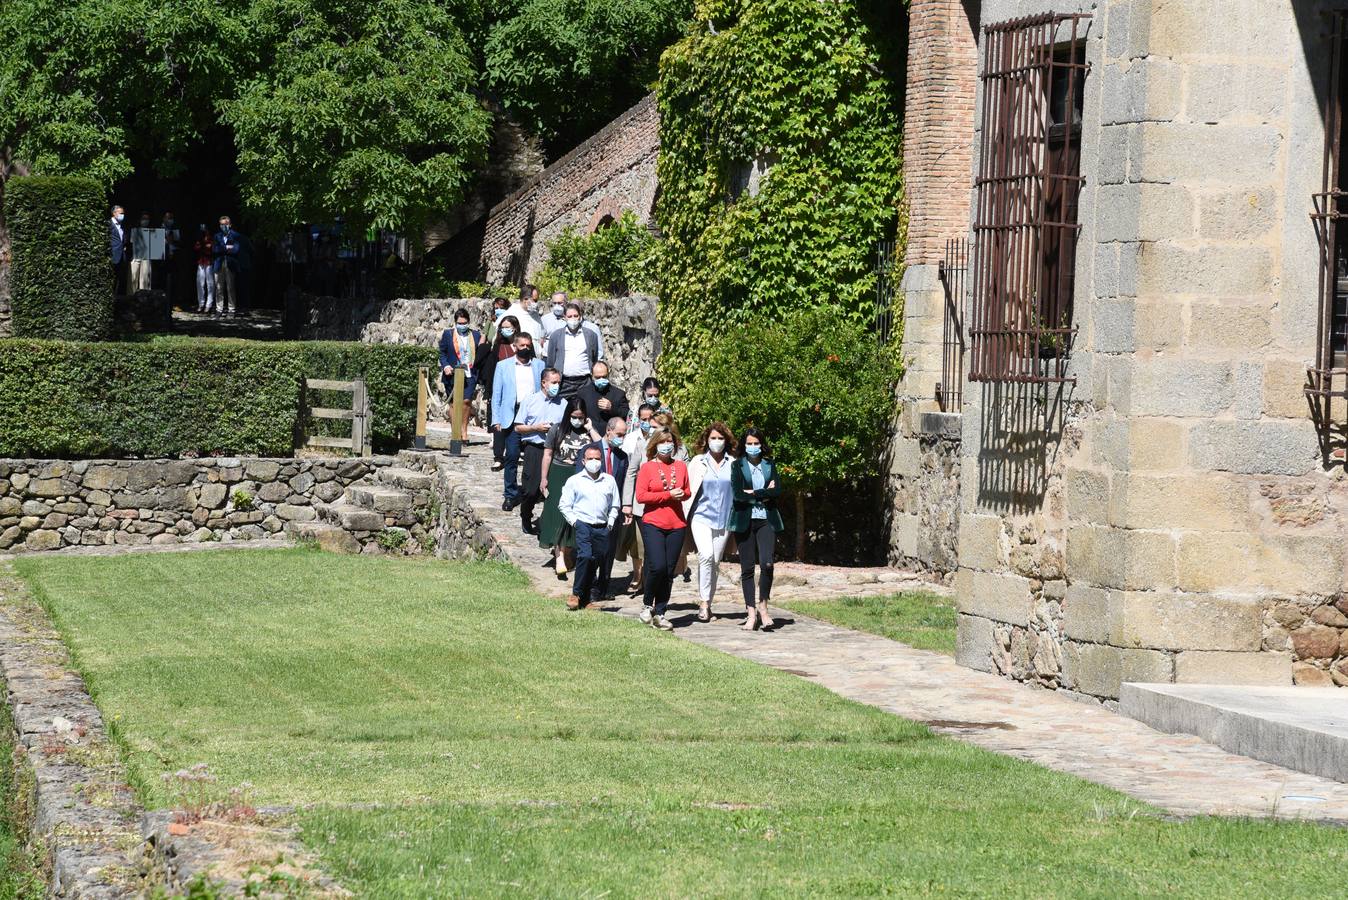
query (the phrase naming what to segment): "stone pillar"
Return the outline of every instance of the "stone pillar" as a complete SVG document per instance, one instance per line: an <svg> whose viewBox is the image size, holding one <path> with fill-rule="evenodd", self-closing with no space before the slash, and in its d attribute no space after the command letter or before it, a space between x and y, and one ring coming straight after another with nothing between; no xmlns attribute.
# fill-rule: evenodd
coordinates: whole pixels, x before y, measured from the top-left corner
<svg viewBox="0 0 1348 900"><path fill-rule="evenodd" d="M958 421L929 419L930 432L923 438L923 415L937 411L934 394L940 377L945 297L937 272L948 240L966 236L972 179L970 142L977 71L978 3L974 0L914 0L910 8L910 45L905 120L904 173L909 225L902 284L906 370L900 393L898 429L891 453L890 480L895 505L889 556L897 564L951 572L957 517L939 509L940 499L958 488L959 468L953 457L951 435L959 433Z"/></svg>

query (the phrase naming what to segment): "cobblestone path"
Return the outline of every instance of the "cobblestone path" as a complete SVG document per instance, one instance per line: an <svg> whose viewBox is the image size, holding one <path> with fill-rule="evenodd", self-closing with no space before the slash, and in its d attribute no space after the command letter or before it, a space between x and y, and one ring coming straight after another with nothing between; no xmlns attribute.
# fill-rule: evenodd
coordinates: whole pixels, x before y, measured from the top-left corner
<svg viewBox="0 0 1348 900"><path fill-rule="evenodd" d="M1207 814L1308 819L1348 823L1348 785L1237 756L1191 736L1164 734L1108 709L961 667L948 657L775 609L779 627L770 633L742 632L743 604L737 598L737 567L725 566L711 624L696 622L697 582L676 581L672 610L676 636L807 678L845 697L927 724L939 733L1111 787L1179 815ZM490 471L490 449L479 432L461 460L475 505L513 560L527 572L542 593L560 598L569 594L569 582L558 580L550 564L550 553L520 531L518 513L501 511L501 475ZM829 597L886 594L919 587L944 592L943 588L897 570L834 568L779 563L777 597ZM635 618L641 601L621 595L606 611ZM615 578L628 574L628 565L616 563Z"/></svg>

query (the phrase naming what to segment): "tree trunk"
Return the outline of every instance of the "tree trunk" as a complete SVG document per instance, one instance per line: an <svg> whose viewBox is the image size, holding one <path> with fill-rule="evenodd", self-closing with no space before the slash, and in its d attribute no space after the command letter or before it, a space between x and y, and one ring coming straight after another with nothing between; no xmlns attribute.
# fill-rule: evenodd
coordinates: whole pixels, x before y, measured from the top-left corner
<svg viewBox="0 0 1348 900"><path fill-rule="evenodd" d="M795 556L797 561L801 562L805 561L806 543L805 514L805 491L795 491Z"/></svg>

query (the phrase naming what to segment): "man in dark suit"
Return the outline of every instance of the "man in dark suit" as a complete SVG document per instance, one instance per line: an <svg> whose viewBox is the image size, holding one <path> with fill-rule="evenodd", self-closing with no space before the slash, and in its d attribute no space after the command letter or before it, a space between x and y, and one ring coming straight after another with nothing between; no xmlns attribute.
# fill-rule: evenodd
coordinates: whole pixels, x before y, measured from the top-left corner
<svg viewBox="0 0 1348 900"><path fill-rule="evenodd" d="M127 259L128 242L126 230L124 226L124 208L119 205L114 205L111 210L108 232L110 259L114 274L114 293L125 293L125 263Z"/></svg>
<svg viewBox="0 0 1348 900"><path fill-rule="evenodd" d="M610 602L616 599L609 586L617 548L622 542L623 530L632 526L632 500L626 478L629 462L628 455L621 449L627 430L626 418L616 416L607 420L607 427L603 438L586 446L577 456L575 467L578 472L583 470L583 462L587 451L593 448L601 450L602 472L611 474L622 490L620 516L610 536L607 552L600 565L594 579L589 602L593 604L601 601ZM586 598L580 598L583 603Z"/></svg>
<svg viewBox="0 0 1348 900"><path fill-rule="evenodd" d="M609 420L616 417L626 420L629 415L629 403L624 391L610 384L608 364L601 360L592 364L590 381L579 388L577 394L582 400L590 425L596 433L603 433Z"/></svg>

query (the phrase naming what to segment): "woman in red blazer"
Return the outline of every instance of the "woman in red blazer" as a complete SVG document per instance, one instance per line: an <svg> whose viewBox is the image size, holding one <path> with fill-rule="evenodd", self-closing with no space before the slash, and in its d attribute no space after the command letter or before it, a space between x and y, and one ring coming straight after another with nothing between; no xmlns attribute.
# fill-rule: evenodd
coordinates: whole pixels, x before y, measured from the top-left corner
<svg viewBox="0 0 1348 900"><path fill-rule="evenodd" d="M673 630L666 615L678 560L685 538L687 526L683 502L689 491L689 481L686 463L675 458L679 447L678 435L666 429L653 432L647 444L647 460L638 471L635 487L636 498L644 507L641 528L646 560L644 606L640 616L641 621L663 630Z"/></svg>

